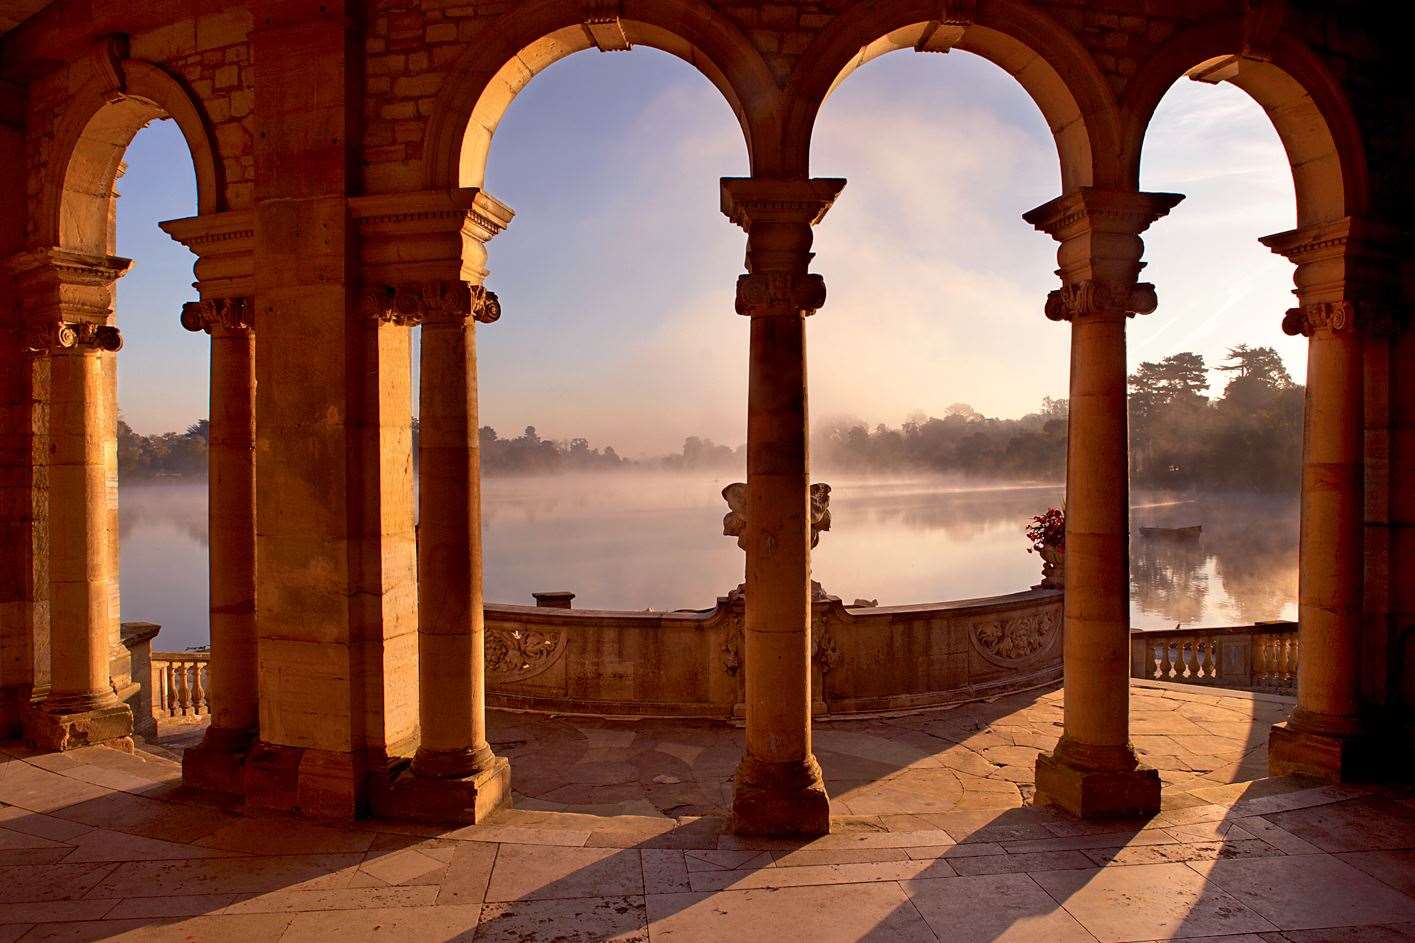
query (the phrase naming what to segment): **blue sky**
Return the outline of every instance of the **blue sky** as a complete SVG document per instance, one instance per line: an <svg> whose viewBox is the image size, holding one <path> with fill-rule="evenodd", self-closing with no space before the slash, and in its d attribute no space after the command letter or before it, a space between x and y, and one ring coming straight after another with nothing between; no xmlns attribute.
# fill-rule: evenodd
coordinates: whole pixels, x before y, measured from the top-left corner
<svg viewBox="0 0 1415 943"><path fill-rule="evenodd" d="M745 436L747 321L732 312L733 285L742 265L745 236L718 213L718 177L746 173L746 156L737 122L715 88L681 61L651 49L625 55L577 54L547 69L516 99L497 132L488 167L487 190L517 210L516 221L490 245L490 285L502 298L504 318L479 332L482 421L509 435L532 423L547 437L584 436L630 455L672 451L691 433L737 445ZM811 321L809 337L812 415L897 424L916 409L934 414L963 401L990 415L1017 416L1066 391L1068 331L1042 316L1044 297L1055 286L1055 243L1023 222L1019 215L1060 192L1054 145L1034 104L1008 75L982 59L956 51L946 56L887 55L848 78L820 113L812 155L814 175L849 178L843 196L817 231L815 271L825 275L831 300ZM1144 188L1184 192L1189 198L1147 235L1147 277L1159 287L1160 311L1131 322L1131 363L1196 349L1216 365L1228 346L1242 342L1277 346L1299 381L1305 368L1305 345L1280 333L1281 314L1290 305L1291 267L1255 241L1294 224L1292 184L1280 143L1260 108L1237 89L1183 81L1170 91L1153 123L1141 179ZM130 149L118 215L119 251L139 263L120 284L118 317L127 342L120 360L120 409L140 433L179 429L207 413L207 341L177 325L181 302L192 297L191 255L155 228L155 222L195 212L190 161L174 124L161 121L140 133Z"/></svg>

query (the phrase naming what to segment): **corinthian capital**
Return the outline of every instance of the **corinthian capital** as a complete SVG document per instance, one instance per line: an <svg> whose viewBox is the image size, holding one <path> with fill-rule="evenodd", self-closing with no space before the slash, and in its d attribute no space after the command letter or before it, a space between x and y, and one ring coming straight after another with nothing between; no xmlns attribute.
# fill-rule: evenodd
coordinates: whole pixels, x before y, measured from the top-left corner
<svg viewBox="0 0 1415 943"><path fill-rule="evenodd" d="M1055 321L1072 321L1085 318L1106 317L1120 318L1152 313L1158 307L1157 294L1153 284L1147 283L1126 284L1099 280L1088 280L1070 284L1049 293L1045 308L1046 318Z"/></svg>
<svg viewBox="0 0 1415 943"><path fill-rule="evenodd" d="M211 334L217 328L233 331L250 330L253 326L254 305L251 298L244 297L205 299L184 304L181 315L181 325L189 331Z"/></svg>
<svg viewBox="0 0 1415 943"><path fill-rule="evenodd" d="M500 318L501 308L498 296L481 285L470 285L460 280L434 280L403 283L397 286L378 285L367 288L362 299L363 313L381 323L403 326L412 326L427 323L453 323L471 318L483 323L493 323Z"/></svg>

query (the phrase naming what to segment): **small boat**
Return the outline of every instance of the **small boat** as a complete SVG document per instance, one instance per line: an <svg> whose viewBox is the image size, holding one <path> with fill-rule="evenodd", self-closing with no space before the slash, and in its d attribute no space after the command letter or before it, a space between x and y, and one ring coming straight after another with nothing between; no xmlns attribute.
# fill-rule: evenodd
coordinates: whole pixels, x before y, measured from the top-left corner
<svg viewBox="0 0 1415 943"><path fill-rule="evenodd" d="M1198 524L1180 527L1165 527L1151 526L1139 528L1140 536L1147 538L1155 538L1185 540L1194 540L1200 538L1202 531L1202 525Z"/></svg>

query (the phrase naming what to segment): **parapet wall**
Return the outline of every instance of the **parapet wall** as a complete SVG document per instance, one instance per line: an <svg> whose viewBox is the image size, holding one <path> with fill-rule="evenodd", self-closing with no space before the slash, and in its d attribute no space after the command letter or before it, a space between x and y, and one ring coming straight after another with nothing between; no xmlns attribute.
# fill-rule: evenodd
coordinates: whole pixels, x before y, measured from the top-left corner
<svg viewBox="0 0 1415 943"><path fill-rule="evenodd" d="M486 604L488 702L493 706L550 712L627 716L672 716L729 719L742 713L744 673L743 643L744 603L740 598L722 597L714 609L695 611L592 611ZM835 596L815 604L812 655L816 714L821 716L915 709L963 702L1053 682L1061 678L1062 591L1034 590L989 598L893 607L847 607Z"/></svg>

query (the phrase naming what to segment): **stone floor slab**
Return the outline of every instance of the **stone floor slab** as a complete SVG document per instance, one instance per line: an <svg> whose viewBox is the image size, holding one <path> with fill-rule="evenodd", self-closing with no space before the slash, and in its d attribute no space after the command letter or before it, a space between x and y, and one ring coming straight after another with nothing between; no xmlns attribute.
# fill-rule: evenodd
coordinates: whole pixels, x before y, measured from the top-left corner
<svg viewBox="0 0 1415 943"><path fill-rule="evenodd" d="M936 943L937 938L897 882L824 887L802 887L685 894L651 895L647 898L649 939L654 943L717 943L724 940L808 940L812 943L853 943L857 941L893 941L897 943Z"/></svg>
<svg viewBox="0 0 1415 943"><path fill-rule="evenodd" d="M1415 900L1329 854L1264 858L1189 862L1188 866L1247 905L1282 930L1415 922Z"/></svg>
<svg viewBox="0 0 1415 943"><path fill-rule="evenodd" d="M554 940L558 943L648 943L644 897L605 897L489 903L483 907L476 939L479 943L523 943Z"/></svg>
<svg viewBox="0 0 1415 943"><path fill-rule="evenodd" d="M498 852L486 897L488 902L557 898L641 896L644 891L642 867L639 853L635 850L541 847L521 845L503 845Z"/></svg>
<svg viewBox="0 0 1415 943"><path fill-rule="evenodd" d="M910 899L939 938L959 943L1094 943L1094 938L1063 908L1025 874L997 874L946 879L929 879L904 882L903 886Z"/></svg>
<svg viewBox="0 0 1415 943"><path fill-rule="evenodd" d="M1276 930L1276 926L1181 863L1083 870L1060 870L1032 874L1032 878L1102 943L1136 943L1142 941L1211 936Z"/></svg>

